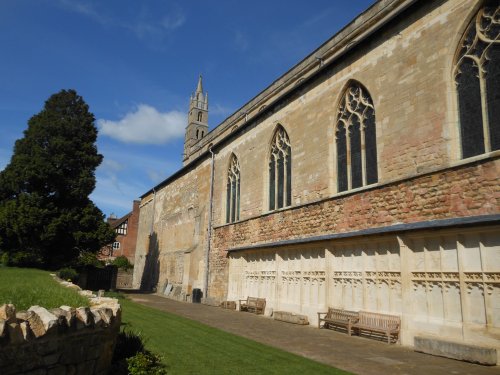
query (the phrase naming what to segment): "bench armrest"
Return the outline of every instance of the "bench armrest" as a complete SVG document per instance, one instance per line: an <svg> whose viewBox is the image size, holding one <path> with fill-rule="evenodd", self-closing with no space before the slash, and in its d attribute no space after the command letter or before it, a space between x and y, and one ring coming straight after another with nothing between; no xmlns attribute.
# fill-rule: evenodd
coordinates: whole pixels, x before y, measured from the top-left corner
<svg viewBox="0 0 500 375"><path fill-rule="evenodd" d="M321 319L321 315L325 315L325 316L329 313L327 312L319 312L317 313L318 315L318 319Z"/></svg>

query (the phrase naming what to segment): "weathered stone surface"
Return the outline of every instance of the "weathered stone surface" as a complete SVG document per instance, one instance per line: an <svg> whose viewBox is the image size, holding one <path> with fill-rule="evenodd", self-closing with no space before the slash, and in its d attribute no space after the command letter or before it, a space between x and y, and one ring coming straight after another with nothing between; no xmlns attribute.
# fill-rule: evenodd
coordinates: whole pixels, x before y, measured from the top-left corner
<svg viewBox="0 0 500 375"><path fill-rule="evenodd" d="M14 321L16 317L16 310L14 305L10 304L5 304L1 306L0 307L0 319L2 319L10 323Z"/></svg>
<svg viewBox="0 0 500 375"><path fill-rule="evenodd" d="M107 374L111 360L121 318L121 308L116 299L105 299L99 300L100 305L91 308L83 307L77 309L67 306L48 310L39 306L32 306L26 311L16 312L12 323L0 318L0 374L4 375L49 374L62 374L66 375L83 374ZM75 327L77 322L81 328L85 327L89 328L82 331L76 331L67 327Z"/></svg>
<svg viewBox="0 0 500 375"><path fill-rule="evenodd" d="M46 309L42 307L38 306L33 306L28 309L28 311L33 313L28 319L31 329L34 335L38 337L51 333L57 330L58 324L58 317L57 317Z"/></svg>
<svg viewBox="0 0 500 375"><path fill-rule="evenodd" d="M23 320L25 321L29 320L33 313L32 311L20 311L16 312L16 318L19 322L19 320Z"/></svg>
<svg viewBox="0 0 500 375"><path fill-rule="evenodd" d="M71 307L63 305L64 306L60 306L59 310L62 316L63 315L64 316L66 321L66 325L69 327L73 327L76 323L76 309L73 307Z"/></svg>
<svg viewBox="0 0 500 375"><path fill-rule="evenodd" d="M219 298L207 297L209 298L201 298L201 303L206 305L213 306L217 307L220 306L221 302Z"/></svg>
<svg viewBox="0 0 500 375"><path fill-rule="evenodd" d="M91 308L90 310L94 324L95 327L102 327L104 324L104 322L99 311L99 308Z"/></svg>
<svg viewBox="0 0 500 375"><path fill-rule="evenodd" d="M304 315L296 314L291 312L281 311L274 311L273 316L275 320L283 321L286 322L294 324L304 325L308 325L309 324L308 317Z"/></svg>
<svg viewBox="0 0 500 375"><path fill-rule="evenodd" d="M76 309L77 328L87 327L93 324L93 315L88 307L80 307Z"/></svg>
<svg viewBox="0 0 500 375"><path fill-rule="evenodd" d="M85 297L96 297L96 296L92 291L86 290L83 290L79 291L79 294Z"/></svg>
<svg viewBox="0 0 500 375"><path fill-rule="evenodd" d="M426 337L417 337L414 338L414 345L415 351L451 358L480 364L493 366L497 364L497 350L493 348L483 347L447 341L439 339Z"/></svg>
<svg viewBox="0 0 500 375"><path fill-rule="evenodd" d="M11 344L19 344L24 342L24 335L23 330L21 327L19 323L8 323L7 328L9 340Z"/></svg>
<svg viewBox="0 0 500 375"><path fill-rule="evenodd" d="M0 319L0 338L5 337L7 333L7 324L8 324L6 320Z"/></svg>
<svg viewBox="0 0 500 375"><path fill-rule="evenodd" d="M99 313L103 321L106 325L112 324L115 314L114 314L112 309L111 308L101 307L98 310Z"/></svg>
<svg viewBox="0 0 500 375"><path fill-rule="evenodd" d="M23 321L19 323L19 324L24 340L27 341L33 338L34 334L29 323L27 321Z"/></svg>

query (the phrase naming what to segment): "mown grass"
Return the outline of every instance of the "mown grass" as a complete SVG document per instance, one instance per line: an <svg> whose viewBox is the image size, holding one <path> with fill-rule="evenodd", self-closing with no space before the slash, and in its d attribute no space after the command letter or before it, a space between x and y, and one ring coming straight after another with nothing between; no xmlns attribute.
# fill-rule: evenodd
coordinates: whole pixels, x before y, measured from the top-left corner
<svg viewBox="0 0 500 375"><path fill-rule="evenodd" d="M182 374L212 374L216 375L231 374L264 374L268 375L277 374L295 375L318 374L348 374L348 373L320 363L216 329L188 319L140 305L121 296L120 301L122 308L124 328L141 334L146 339L146 348L162 356L169 375Z"/></svg>
<svg viewBox="0 0 500 375"><path fill-rule="evenodd" d="M34 305L42 306L48 309L65 305L76 307L85 306L89 306L89 302L87 298L81 296L75 291L62 286L50 276L48 271L8 267L0 267L0 305L7 303L13 303L18 311L25 310Z"/></svg>

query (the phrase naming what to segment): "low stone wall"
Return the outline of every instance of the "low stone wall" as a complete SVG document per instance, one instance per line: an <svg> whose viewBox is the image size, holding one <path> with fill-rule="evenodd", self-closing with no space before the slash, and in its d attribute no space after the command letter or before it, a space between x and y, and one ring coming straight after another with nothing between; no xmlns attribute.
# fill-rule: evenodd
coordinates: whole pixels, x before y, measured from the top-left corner
<svg viewBox="0 0 500 375"><path fill-rule="evenodd" d="M483 347L447 341L429 337L414 337L414 343L415 351L469 362L477 363L482 365L495 366L497 363L497 350L493 348Z"/></svg>
<svg viewBox="0 0 500 375"><path fill-rule="evenodd" d="M0 306L0 374L5 375L29 374L33 375L66 374L84 375L91 374L107 375L111 362L114 348L121 321L121 309L117 299L98 297L87 291L80 291L82 295L89 296L91 307L83 307L75 308L67 306L48 310L39 306L32 306L26 311L16 311L15 306L10 304ZM67 286L77 287L64 282Z"/></svg>
<svg viewBox="0 0 500 375"><path fill-rule="evenodd" d="M300 325L308 325L309 323L308 317L305 315L298 314L290 312L282 311L274 311L273 316L274 319L277 320Z"/></svg>

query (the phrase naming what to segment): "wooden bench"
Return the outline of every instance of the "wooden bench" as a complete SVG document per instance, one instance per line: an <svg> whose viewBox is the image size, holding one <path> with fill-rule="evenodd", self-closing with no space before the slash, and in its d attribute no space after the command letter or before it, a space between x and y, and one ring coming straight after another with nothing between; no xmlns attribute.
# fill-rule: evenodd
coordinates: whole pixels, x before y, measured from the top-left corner
<svg viewBox="0 0 500 375"><path fill-rule="evenodd" d="M240 300L239 301L240 307L240 311L245 311L252 312L258 314L264 314L264 313L266 302L265 298L249 297L246 298L248 299Z"/></svg>
<svg viewBox="0 0 500 375"><path fill-rule="evenodd" d="M321 324L323 321L323 328L329 328L329 326L341 326L346 328L349 335L351 335L351 330L352 324L358 322L358 313L353 311L339 309L333 308L329 308L327 312L318 312L318 328L321 328ZM324 318L320 316L325 315Z"/></svg>
<svg viewBox="0 0 500 375"><path fill-rule="evenodd" d="M360 331L365 330L373 332L378 332L382 333L387 336L387 340L390 345L391 341L392 334L399 338L400 326L400 317L392 315L360 311L359 314L359 320L352 325L352 329Z"/></svg>

